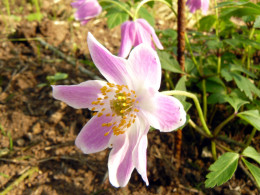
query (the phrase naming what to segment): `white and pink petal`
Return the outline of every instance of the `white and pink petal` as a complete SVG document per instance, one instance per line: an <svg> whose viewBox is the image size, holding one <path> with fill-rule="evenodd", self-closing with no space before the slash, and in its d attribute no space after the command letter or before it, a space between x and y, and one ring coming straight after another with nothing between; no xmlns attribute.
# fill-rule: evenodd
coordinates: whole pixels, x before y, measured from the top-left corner
<svg viewBox="0 0 260 195"><path fill-rule="evenodd" d="M100 96L101 92L100 90L105 84L106 86L106 82L102 81L94 80L90 80L92 81L87 81L77 85L52 85L53 91L53 97L58 100L60 100L64 102L70 106L74 108L88 108L93 107L92 102L96 100Z"/></svg>
<svg viewBox="0 0 260 195"><path fill-rule="evenodd" d="M147 147L148 145L147 134L149 130L150 126L145 120L141 120L142 123L139 130L140 132L138 141L134 149L132 154L133 158L133 163L137 170L140 175L145 182L148 187L149 183L147 176Z"/></svg>
<svg viewBox="0 0 260 195"><path fill-rule="evenodd" d="M133 151L136 146L138 143L139 137L141 132L144 132L144 129L139 129L142 128L142 127L138 118L137 118L135 123L129 128L128 128L124 134L117 136L115 136L111 139L113 139L113 148L111 152L110 153L108 163L109 175L109 179L112 185L116 187L122 187L126 186L130 179L132 173L135 167L133 161Z"/></svg>
<svg viewBox="0 0 260 195"><path fill-rule="evenodd" d="M78 135L75 141L76 146L84 152L82 153L88 154L95 153L101 151L105 149L109 146L111 137L112 135L111 128L113 127L102 126L102 124L107 123L108 123L113 119L110 117L106 117L108 116L103 115L100 117L96 116L92 117L88 122L82 129ZM110 132L109 134L105 133Z"/></svg>
<svg viewBox="0 0 260 195"><path fill-rule="evenodd" d="M156 52L150 46L143 44L139 45L133 49L129 56L128 60L128 64L129 74L134 85L134 90L136 90L144 88L148 89L151 88L158 91L160 86L161 80L161 66L159 58Z"/></svg>
<svg viewBox="0 0 260 195"><path fill-rule="evenodd" d="M150 35L151 36L153 37L153 40L157 47L162 50L163 48L163 47L160 41L155 32L154 28L144 19L138 19L137 21Z"/></svg>
<svg viewBox="0 0 260 195"><path fill-rule="evenodd" d="M124 58L118 57L112 54L102 45L95 39L93 35L89 32L87 38L90 54L94 63L101 73L109 82L114 83L121 85L125 84L128 82L129 78L128 73L126 68L127 64L127 62Z"/></svg>
<svg viewBox="0 0 260 195"><path fill-rule="evenodd" d="M168 132L176 129L184 125L186 121L186 113L183 107L183 106L179 100L171 96L168 96L158 93L154 96L154 100L155 106L153 110L142 110L147 119L152 127L158 129L162 132Z"/></svg>
<svg viewBox="0 0 260 195"><path fill-rule="evenodd" d="M133 40L134 34L132 33L133 29L131 29L131 25L132 23L131 21L127 21L121 25L121 45L120 47L118 56L121 57L126 58L128 56L133 45Z"/></svg>

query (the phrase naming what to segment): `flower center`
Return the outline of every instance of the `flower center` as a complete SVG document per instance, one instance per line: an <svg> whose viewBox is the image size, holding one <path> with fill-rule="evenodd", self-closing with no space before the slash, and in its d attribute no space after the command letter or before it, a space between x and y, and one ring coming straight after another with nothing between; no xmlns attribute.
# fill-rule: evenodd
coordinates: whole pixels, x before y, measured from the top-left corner
<svg viewBox="0 0 260 195"><path fill-rule="evenodd" d="M112 127L110 131L104 134L107 136L112 130L115 135L119 135L124 133L126 129L127 129L135 122L136 114L140 110L136 108L136 104L140 103L136 99L136 95L134 90L129 90L128 85L116 85L112 83L107 83L107 85L102 87L100 90L102 94L102 97L97 98L97 101L93 101L91 105L96 106L95 105L99 107L99 111L97 116L100 117L104 115L107 117L113 117L111 121L107 123L103 123L102 126ZM90 110L94 111L96 110L95 106Z"/></svg>

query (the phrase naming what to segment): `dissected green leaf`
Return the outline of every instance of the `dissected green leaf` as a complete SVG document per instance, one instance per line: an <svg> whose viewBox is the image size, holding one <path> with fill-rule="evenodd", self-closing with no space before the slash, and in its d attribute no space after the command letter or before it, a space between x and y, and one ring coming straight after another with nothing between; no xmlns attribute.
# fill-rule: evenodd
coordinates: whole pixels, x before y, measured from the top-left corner
<svg viewBox="0 0 260 195"><path fill-rule="evenodd" d="M239 108L244 105L250 103L249 101L246 101L238 97L232 96L225 96L224 99L228 102L229 102L230 105L234 108L235 112L238 112Z"/></svg>
<svg viewBox="0 0 260 195"><path fill-rule="evenodd" d="M208 104L214 104L218 103L221 104L225 102L226 102L226 98L225 100L226 94L222 92L218 92L220 93L212 93L208 98Z"/></svg>
<svg viewBox="0 0 260 195"><path fill-rule="evenodd" d="M215 24L217 20L216 15L209 15L205 16L199 20L199 30L202 31L210 31L210 30Z"/></svg>
<svg viewBox="0 0 260 195"><path fill-rule="evenodd" d="M218 158L216 162L209 167L209 169L211 172L206 176L207 178L206 182L205 180L205 185L207 188L221 185L226 182L231 178L234 173L236 169L238 164L239 154L231 152L227 152Z"/></svg>
<svg viewBox="0 0 260 195"><path fill-rule="evenodd" d="M260 9L249 7L241 7L243 8L236 7L232 7L230 8L226 8L222 9L220 17L222 18L226 17L224 18L229 18L233 16L234 17L239 17L251 15L260 15Z"/></svg>
<svg viewBox="0 0 260 195"><path fill-rule="evenodd" d="M229 82L233 79L232 74L228 69L224 68L221 70L221 76L224 77L227 82Z"/></svg>
<svg viewBox="0 0 260 195"><path fill-rule="evenodd" d="M186 91L186 83L185 85L186 80L186 76L182 76L177 83L175 87L175 91L176 90ZM175 97L181 101L185 101L186 100L186 96L177 96Z"/></svg>
<svg viewBox="0 0 260 195"><path fill-rule="evenodd" d="M233 72L237 71L240 72L244 73L253 78L257 78L257 76L252 72L251 72L244 67L243 67L241 63L240 65L238 60L234 60L236 64L230 64L230 71Z"/></svg>
<svg viewBox="0 0 260 195"><path fill-rule="evenodd" d="M177 34L176 30L170 29L166 29L161 31L164 38L165 37L173 39L171 40L176 40L177 38Z"/></svg>
<svg viewBox="0 0 260 195"><path fill-rule="evenodd" d="M260 16L257 16L255 21L254 24L254 28L260 28Z"/></svg>
<svg viewBox="0 0 260 195"><path fill-rule="evenodd" d="M253 94L256 94L259 98L260 96L260 90L247 78L239 74L234 72L233 74L232 72L232 76L239 89L245 93L248 98L252 100L253 98Z"/></svg>
<svg viewBox="0 0 260 195"><path fill-rule="evenodd" d="M243 158L242 159L243 161L251 173L255 179L258 186L259 188L260 186L260 168L249 162Z"/></svg>
<svg viewBox="0 0 260 195"><path fill-rule="evenodd" d="M237 114L237 116L246 121L258 130L260 130L260 118L259 111L257 110L250 110L242 112L241 112Z"/></svg>
<svg viewBox="0 0 260 195"><path fill-rule="evenodd" d="M259 153L255 150L256 149L251 146L249 146L243 151L242 155L243 155L245 156L253 159L260 164L260 153Z"/></svg>
<svg viewBox="0 0 260 195"><path fill-rule="evenodd" d="M128 16L129 17L127 13L123 11L116 11L118 12L114 12L107 14L107 20L108 28L110 28L110 29L115 27L115 26L119 25L128 20Z"/></svg>
<svg viewBox="0 0 260 195"><path fill-rule="evenodd" d="M139 10L138 15L139 13L140 18L143 18L148 21L148 23L152 26L156 25L155 24L155 22L154 18L148 10L143 7L142 6Z"/></svg>
<svg viewBox="0 0 260 195"><path fill-rule="evenodd" d="M224 91L225 91L225 85L222 80L218 77L210 77L206 79L206 91L209 92L216 93L216 92L220 93ZM198 83L198 85L201 89L202 87L202 82Z"/></svg>
<svg viewBox="0 0 260 195"><path fill-rule="evenodd" d="M181 69L179 64L176 59L173 58L168 52L162 51L157 51L157 52L159 56L162 67L162 68L171 72L178 73L183 73L183 71Z"/></svg>

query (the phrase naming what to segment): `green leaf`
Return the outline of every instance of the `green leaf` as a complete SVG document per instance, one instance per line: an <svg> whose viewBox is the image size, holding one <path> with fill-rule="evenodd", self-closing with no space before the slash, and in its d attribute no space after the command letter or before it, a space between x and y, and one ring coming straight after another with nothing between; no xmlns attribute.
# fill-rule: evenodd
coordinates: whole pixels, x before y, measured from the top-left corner
<svg viewBox="0 0 260 195"><path fill-rule="evenodd" d="M243 155L245 156L253 159L260 164L260 153L259 153L255 150L256 149L251 146L249 146L243 151L242 155Z"/></svg>
<svg viewBox="0 0 260 195"><path fill-rule="evenodd" d="M259 111L257 110L250 110L242 112L241 112L237 114L237 116L246 121L258 130L260 130L260 118Z"/></svg>
<svg viewBox="0 0 260 195"><path fill-rule="evenodd" d="M176 30L170 29L166 29L161 31L164 39L165 37L170 38L173 40L176 40L177 38L177 34Z"/></svg>
<svg viewBox="0 0 260 195"><path fill-rule="evenodd" d="M44 16L40 13L34 13L27 15L26 18L28 21L40 21L43 17Z"/></svg>
<svg viewBox="0 0 260 195"><path fill-rule="evenodd" d="M63 80L68 78L68 74L66 73L62 73L58 72L53 76L47 76L46 79L50 82L54 81L54 82L59 80Z"/></svg>
<svg viewBox="0 0 260 195"><path fill-rule="evenodd" d="M178 73L183 73L183 71L181 69L179 64L176 59L173 58L168 52L162 51L157 51L158 55L160 59L161 64L163 69L167 70L171 72Z"/></svg>
<svg viewBox="0 0 260 195"><path fill-rule="evenodd" d="M260 168L254 165L243 158L242 159L243 161L251 173L255 179L258 186L259 188L260 186Z"/></svg>
<svg viewBox="0 0 260 195"><path fill-rule="evenodd" d="M223 18L223 17L228 18L233 17L231 16L235 17L239 17L251 15L260 15L260 9L258 9L250 7L235 8L231 7L233 8L228 8L222 9L220 17Z"/></svg>
<svg viewBox="0 0 260 195"><path fill-rule="evenodd" d="M225 97L227 95L222 92L219 93L212 93L208 98L208 104L214 104L218 103L221 104L225 102L226 102Z"/></svg>
<svg viewBox="0 0 260 195"><path fill-rule="evenodd" d="M220 93L224 91L225 91L225 85L220 78L216 77L210 77L206 79L206 91L209 92L216 93L216 92ZM202 82L198 83L198 85L201 89L202 87Z"/></svg>
<svg viewBox="0 0 260 195"><path fill-rule="evenodd" d="M236 60L234 60L236 64L231 64L230 67L230 71L233 72L237 71L240 72L244 73L253 78L257 78L257 76L253 73L249 71L244 67L243 68L242 64L238 64L240 63Z"/></svg>
<svg viewBox="0 0 260 195"><path fill-rule="evenodd" d="M234 173L236 169L238 164L239 154L231 152L227 152L218 158L216 162L209 167L209 171L213 171L206 175L207 179L205 182L205 184L206 188L212 187L210 188L213 188L216 184L217 186L221 185L226 182L231 178Z"/></svg>
<svg viewBox="0 0 260 195"><path fill-rule="evenodd" d="M223 47L223 42L215 40L210 40L206 42L207 45L209 49L218 49Z"/></svg>
<svg viewBox="0 0 260 195"><path fill-rule="evenodd" d="M177 83L175 87L175 91L176 90L186 91L186 83L185 85L186 80L186 76L182 76ZM186 100L186 96L177 96L175 97L181 101L185 101Z"/></svg>
<svg viewBox="0 0 260 195"><path fill-rule="evenodd" d="M148 21L148 23L152 26L156 25L155 24L155 21L153 17L148 11L148 10L143 7L142 6L139 10L138 15L139 13L140 18L143 18Z"/></svg>
<svg viewBox="0 0 260 195"><path fill-rule="evenodd" d="M205 16L199 20L199 30L202 31L210 31L210 30L215 24L217 20L216 15L209 15Z"/></svg>
<svg viewBox="0 0 260 195"><path fill-rule="evenodd" d="M244 105L250 103L249 101L246 101L238 97L232 96L234 97L230 96L225 96L224 99L234 108L235 112L238 112L239 108Z"/></svg>
<svg viewBox="0 0 260 195"><path fill-rule="evenodd" d="M247 97L251 100L253 99L253 94L256 94L259 98L260 96L260 90L247 78L237 73L232 73L232 76L239 89L245 93Z"/></svg>
<svg viewBox="0 0 260 195"><path fill-rule="evenodd" d="M223 68L221 71L221 76L224 77L227 82L230 82L233 78L231 73L227 68Z"/></svg>
<svg viewBox="0 0 260 195"><path fill-rule="evenodd" d="M257 16L255 21L254 24L254 28L260 28L260 16Z"/></svg>
<svg viewBox="0 0 260 195"><path fill-rule="evenodd" d="M110 29L115 27L115 26L119 25L128 20L128 16L129 17L127 13L123 11L116 11L114 10L118 10L116 9L110 9L110 11L106 16L107 16L107 20L108 28L110 28ZM112 12L111 10L112 10L113 10Z"/></svg>

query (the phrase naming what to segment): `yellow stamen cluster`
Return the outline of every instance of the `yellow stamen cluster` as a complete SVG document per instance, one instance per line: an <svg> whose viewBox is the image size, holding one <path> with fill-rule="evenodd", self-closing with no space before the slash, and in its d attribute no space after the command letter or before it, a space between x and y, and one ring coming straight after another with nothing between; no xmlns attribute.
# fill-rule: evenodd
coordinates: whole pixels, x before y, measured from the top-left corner
<svg viewBox="0 0 260 195"><path fill-rule="evenodd" d="M107 83L107 85L102 87L101 89L102 97L97 98L97 100L92 102L93 108L91 109L92 111L96 110L96 106L101 106L102 109L97 109L100 110L97 115L99 117L103 116L110 117L112 116L113 118L110 122L102 124L102 127L112 127L110 131L109 131L104 135L107 136L111 131L112 130L114 134L115 135L119 135L124 133L126 129L130 127L134 122L135 124L136 117L136 113L140 111L136 108L136 104L140 103L136 100L136 95L134 90L129 90L128 86L124 85L116 85L112 83ZM111 110L110 112L109 109L105 109L109 107Z"/></svg>

